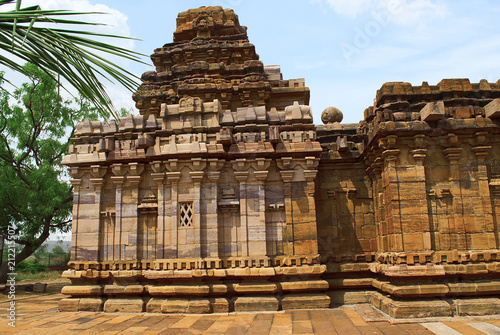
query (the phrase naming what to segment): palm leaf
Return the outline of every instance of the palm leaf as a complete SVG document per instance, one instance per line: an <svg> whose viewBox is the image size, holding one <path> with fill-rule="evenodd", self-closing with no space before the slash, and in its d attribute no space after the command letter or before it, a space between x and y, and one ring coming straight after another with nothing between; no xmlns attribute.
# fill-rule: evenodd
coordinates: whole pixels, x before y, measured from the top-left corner
<svg viewBox="0 0 500 335"><path fill-rule="evenodd" d="M60 75L84 97L90 101L101 110L103 115L110 113L116 118L118 115L108 95L105 87L98 78L102 77L112 82L117 82L132 92L138 87L138 78L134 74L106 59L106 55L111 55L145 64L139 59L143 55L119 46L98 41L93 38L110 38L116 41L133 39L116 35L97 33L85 30L77 30L65 29L68 25L84 27L102 25L98 23L67 19L75 15L103 14L98 12L77 12L65 10L43 10L38 6L21 8L21 0L0 0L0 7L15 2L17 7L13 10L0 12L0 48L20 58L26 62L32 62L51 75L56 74ZM6 56L0 55L0 64L10 68L17 72L24 73L22 65Z"/></svg>

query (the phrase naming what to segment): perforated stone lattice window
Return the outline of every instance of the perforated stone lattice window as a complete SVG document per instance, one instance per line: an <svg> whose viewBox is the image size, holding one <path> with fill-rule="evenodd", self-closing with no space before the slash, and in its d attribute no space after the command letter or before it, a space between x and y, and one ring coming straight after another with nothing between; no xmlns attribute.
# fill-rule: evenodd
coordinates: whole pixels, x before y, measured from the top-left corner
<svg viewBox="0 0 500 335"><path fill-rule="evenodd" d="M191 202L183 202L179 203L179 226L182 227L192 227L193 225L193 206Z"/></svg>

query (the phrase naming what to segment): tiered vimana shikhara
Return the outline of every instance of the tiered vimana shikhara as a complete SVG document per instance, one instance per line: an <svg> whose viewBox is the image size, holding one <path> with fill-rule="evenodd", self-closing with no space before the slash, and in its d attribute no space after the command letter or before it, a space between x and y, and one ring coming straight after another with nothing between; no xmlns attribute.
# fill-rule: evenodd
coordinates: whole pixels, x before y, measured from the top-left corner
<svg viewBox="0 0 500 335"><path fill-rule="evenodd" d="M143 74L143 83L133 97L140 114L105 124L88 120L79 125L64 164L69 166L74 193L71 261L63 276L72 282L61 291L68 297L60 301L60 311L199 313L242 311L271 311L304 308L328 308L344 304L369 303L393 317L412 317L499 314L500 310L500 252L499 248L500 178L500 82L471 84L468 79L446 79L433 86L425 82L419 87L404 82L384 83L359 124L342 124L342 112L331 106L322 113L323 125L313 125L308 91L303 79L283 80L279 66L264 66L232 9L203 7L179 13L173 42L165 45L150 56L157 70Z"/></svg>

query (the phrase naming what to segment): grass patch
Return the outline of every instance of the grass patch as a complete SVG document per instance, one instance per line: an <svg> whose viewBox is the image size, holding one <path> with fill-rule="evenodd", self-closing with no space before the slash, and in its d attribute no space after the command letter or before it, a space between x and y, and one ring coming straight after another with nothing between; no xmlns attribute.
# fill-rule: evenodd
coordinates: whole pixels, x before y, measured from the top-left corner
<svg viewBox="0 0 500 335"><path fill-rule="evenodd" d="M41 272L32 273L30 272L17 272L16 281L16 282L25 281L44 281L57 280L61 279L61 271L43 271Z"/></svg>

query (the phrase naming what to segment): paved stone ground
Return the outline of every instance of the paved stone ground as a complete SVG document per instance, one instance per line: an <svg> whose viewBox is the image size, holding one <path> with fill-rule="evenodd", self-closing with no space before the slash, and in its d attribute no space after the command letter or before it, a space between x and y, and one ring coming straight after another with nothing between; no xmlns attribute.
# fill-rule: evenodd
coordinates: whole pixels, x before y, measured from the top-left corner
<svg viewBox="0 0 500 335"><path fill-rule="evenodd" d="M64 295L57 293L23 295L16 301L16 328L8 327L7 310L10 301L0 301L0 333L5 334L118 334L236 334L303 334L354 335L377 334L395 335L408 334L422 335L427 334L451 335L500 334L500 317L450 318L401 321L391 319L375 310L369 305L346 306L337 309L321 310L302 310L268 313L242 313L199 315L176 315L82 312L58 312L57 303Z"/></svg>

